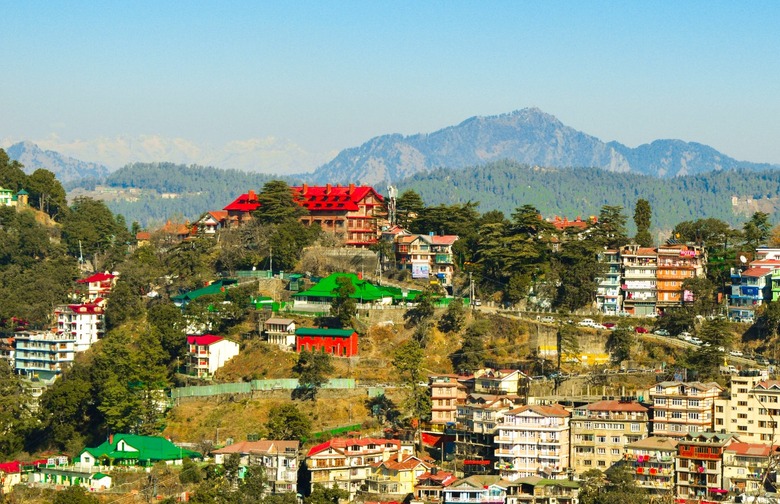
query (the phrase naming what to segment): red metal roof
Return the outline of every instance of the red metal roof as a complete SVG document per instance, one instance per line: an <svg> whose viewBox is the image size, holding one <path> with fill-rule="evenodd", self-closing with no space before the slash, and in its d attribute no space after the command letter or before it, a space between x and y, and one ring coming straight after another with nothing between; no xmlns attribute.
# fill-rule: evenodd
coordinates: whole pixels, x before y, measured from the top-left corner
<svg viewBox="0 0 780 504"><path fill-rule="evenodd" d="M7 474L17 473L21 473L21 461L10 461L12 462L0 463L0 472L3 472Z"/></svg>
<svg viewBox="0 0 780 504"><path fill-rule="evenodd" d="M115 278L113 274L99 272L87 278L78 280L77 283L88 283L101 282Z"/></svg>
<svg viewBox="0 0 780 504"><path fill-rule="evenodd" d="M771 273L773 269L767 268L756 267L752 267L740 273L744 278L745 276L750 277L760 277L765 276Z"/></svg>
<svg viewBox="0 0 780 504"><path fill-rule="evenodd" d="M187 343L191 345L206 346L213 344L224 339L222 336L208 334L204 335L198 336L193 335L187 336Z"/></svg>
<svg viewBox="0 0 780 504"><path fill-rule="evenodd" d="M370 186L356 186L352 184L348 186L332 185L323 186L310 186L306 185L291 187L295 201L311 212L324 211L355 211L359 209L358 202L363 200L372 193L380 203L384 198ZM240 196L224 208L225 211L252 212L261 206L257 194L252 190Z"/></svg>
<svg viewBox="0 0 780 504"><path fill-rule="evenodd" d="M360 438L356 439L346 438L336 438L315 446L310 449L307 456L310 457L326 450L329 448L333 448L340 452L350 446L366 446L371 444L375 444L382 447L388 443L394 444L396 449L400 449L400 441L398 440L377 438Z"/></svg>
<svg viewBox="0 0 780 504"><path fill-rule="evenodd" d="M251 212L259 208L260 204L257 195L254 191L250 190L249 192L241 195L235 200L224 208L223 210L228 211Z"/></svg>

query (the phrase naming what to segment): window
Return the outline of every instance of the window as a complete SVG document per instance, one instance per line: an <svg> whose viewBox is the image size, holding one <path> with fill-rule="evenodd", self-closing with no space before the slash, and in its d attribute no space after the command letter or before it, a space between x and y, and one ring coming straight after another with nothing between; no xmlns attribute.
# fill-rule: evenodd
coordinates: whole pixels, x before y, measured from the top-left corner
<svg viewBox="0 0 780 504"><path fill-rule="evenodd" d="M613 443L621 443L621 437L619 436L612 436L611 441Z"/></svg>
<svg viewBox="0 0 780 504"><path fill-rule="evenodd" d="M641 425L637 423L632 423L631 426L631 431L634 432L640 432L641 430Z"/></svg>

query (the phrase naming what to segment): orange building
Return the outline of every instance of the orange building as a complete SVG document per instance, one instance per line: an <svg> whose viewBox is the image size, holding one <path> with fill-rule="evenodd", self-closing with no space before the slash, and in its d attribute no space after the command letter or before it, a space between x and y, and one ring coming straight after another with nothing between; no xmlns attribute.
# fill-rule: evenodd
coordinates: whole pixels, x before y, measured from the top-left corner
<svg viewBox="0 0 780 504"><path fill-rule="evenodd" d="M703 275L706 262L706 253L702 247L682 244L668 244L657 248L656 276L657 280L657 309L662 310L667 307L678 306L684 301L693 301L692 296L685 300L682 285L685 280Z"/></svg>

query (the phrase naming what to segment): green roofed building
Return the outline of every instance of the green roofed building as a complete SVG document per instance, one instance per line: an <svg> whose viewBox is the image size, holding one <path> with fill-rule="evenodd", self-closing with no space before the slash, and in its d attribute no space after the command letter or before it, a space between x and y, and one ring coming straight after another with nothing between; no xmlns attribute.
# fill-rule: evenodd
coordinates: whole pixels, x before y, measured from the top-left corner
<svg viewBox="0 0 780 504"><path fill-rule="evenodd" d="M129 434L110 435L109 440L94 448L85 448L79 455L79 460L82 466L150 466L157 462L163 461L168 464L179 465L184 458L202 458L201 453L178 447L163 437L133 435Z"/></svg>
<svg viewBox="0 0 780 504"><path fill-rule="evenodd" d="M202 288L191 291L171 297L171 299L176 306L182 308L186 306L190 302L205 295L223 294L228 287L237 283L237 280L231 279L222 279L214 282Z"/></svg>
<svg viewBox="0 0 780 504"><path fill-rule="evenodd" d="M349 297L361 303L382 304L390 304L407 301L412 301L419 295L421 291L403 291L399 288L391 287L377 286L352 273L333 273L305 291L294 294L296 302L311 304L330 305L333 299L338 297L338 278L347 277L355 288L355 292Z"/></svg>

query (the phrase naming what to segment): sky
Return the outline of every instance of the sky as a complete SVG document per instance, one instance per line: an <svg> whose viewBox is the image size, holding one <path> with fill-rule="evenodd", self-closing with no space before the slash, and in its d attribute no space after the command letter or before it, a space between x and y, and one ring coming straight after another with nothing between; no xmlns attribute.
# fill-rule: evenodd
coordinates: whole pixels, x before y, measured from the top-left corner
<svg viewBox="0 0 780 504"><path fill-rule="evenodd" d="M72 156L117 167L133 160L191 162L269 172L308 172L345 148L357 146L377 135L427 133L461 122L470 117L500 114L535 106L572 127L606 141L615 140L632 147L658 139L674 138L707 144L741 161L780 163L780 2L658 1L309 1L73 1L27 2L0 0L3 15L1 44L4 69L0 84L0 146L25 139Z"/></svg>

